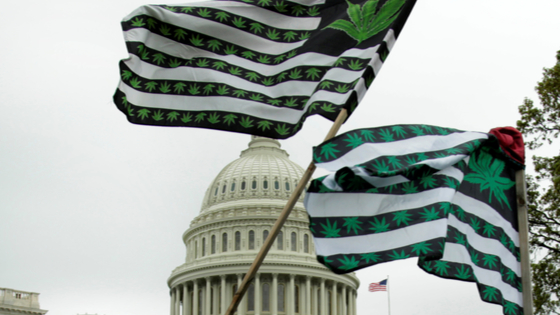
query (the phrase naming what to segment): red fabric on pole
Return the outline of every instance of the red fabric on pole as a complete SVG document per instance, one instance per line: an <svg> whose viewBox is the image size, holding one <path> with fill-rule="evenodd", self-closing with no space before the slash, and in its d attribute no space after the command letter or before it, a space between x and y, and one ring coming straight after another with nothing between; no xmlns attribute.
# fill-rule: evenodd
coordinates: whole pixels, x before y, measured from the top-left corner
<svg viewBox="0 0 560 315"><path fill-rule="evenodd" d="M524 165L525 163L525 156L524 143L522 135L518 130L512 127L500 127L491 129L489 133L493 134L497 138L499 142L501 147L504 151L509 156L514 160Z"/></svg>

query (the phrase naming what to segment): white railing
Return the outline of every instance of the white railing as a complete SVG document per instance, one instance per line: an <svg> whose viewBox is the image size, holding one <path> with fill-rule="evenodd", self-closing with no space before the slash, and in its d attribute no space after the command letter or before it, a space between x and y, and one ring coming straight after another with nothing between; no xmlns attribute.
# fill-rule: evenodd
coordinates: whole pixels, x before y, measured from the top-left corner
<svg viewBox="0 0 560 315"><path fill-rule="evenodd" d="M29 293L17 292L13 292L13 297L16 299L26 300L30 298L30 294Z"/></svg>
<svg viewBox="0 0 560 315"><path fill-rule="evenodd" d="M0 288L0 304L17 306L33 308L39 309L39 303L38 298L39 294L37 293L15 290L7 288Z"/></svg>

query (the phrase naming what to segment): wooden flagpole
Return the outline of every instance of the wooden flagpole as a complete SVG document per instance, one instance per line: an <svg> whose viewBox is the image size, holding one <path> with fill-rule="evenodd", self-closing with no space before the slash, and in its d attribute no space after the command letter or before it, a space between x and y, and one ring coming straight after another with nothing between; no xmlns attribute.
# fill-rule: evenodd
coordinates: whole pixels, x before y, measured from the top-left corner
<svg viewBox="0 0 560 315"><path fill-rule="evenodd" d="M253 278L260 267L273 243L292 210L294 206L310 179L316 167L313 162L311 162L297 185L296 189L292 193L289 199L272 228L268 236L248 271L234 296L230 305L225 314L228 315L233 315L249 286L250 282ZM328 140L335 136L343 122L345 121L348 116L347 110L342 108L331 128L326 136L324 141Z"/></svg>
<svg viewBox="0 0 560 315"><path fill-rule="evenodd" d="M521 270L521 274L523 302L523 311L524 315L533 315L533 304L532 287L528 237L529 230L528 227L528 213L526 187L526 179L524 170L516 171L516 184L517 206L518 222L520 246Z"/></svg>

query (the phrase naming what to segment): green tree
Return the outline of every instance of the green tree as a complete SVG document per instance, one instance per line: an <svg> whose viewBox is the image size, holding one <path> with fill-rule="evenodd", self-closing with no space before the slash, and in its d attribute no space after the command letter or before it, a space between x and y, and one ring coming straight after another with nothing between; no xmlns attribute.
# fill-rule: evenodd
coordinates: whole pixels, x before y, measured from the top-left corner
<svg viewBox="0 0 560 315"><path fill-rule="evenodd" d="M551 157L539 156L533 156L536 175L527 177L528 189L530 244L535 258L532 263L533 277L533 293L535 314L560 314L560 167L560 154ZM541 104L536 104L530 99L526 98L519 108L521 118L517 123L517 127L525 137L526 144L529 149L535 149L540 147L544 144L551 145L560 133L560 50L556 55L556 63L552 68L543 68L543 77L535 88Z"/></svg>

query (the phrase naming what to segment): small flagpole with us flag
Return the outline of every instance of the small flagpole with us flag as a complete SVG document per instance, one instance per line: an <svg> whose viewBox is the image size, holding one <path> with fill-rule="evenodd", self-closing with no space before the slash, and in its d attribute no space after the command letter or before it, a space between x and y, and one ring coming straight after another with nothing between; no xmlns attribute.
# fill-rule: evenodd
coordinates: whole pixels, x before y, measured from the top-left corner
<svg viewBox="0 0 560 315"><path fill-rule="evenodd" d="M373 292L386 291L388 294L388 314L390 315L390 295L388 285L389 276L386 277L388 278L379 282L374 283L370 283L369 288L369 292Z"/></svg>

